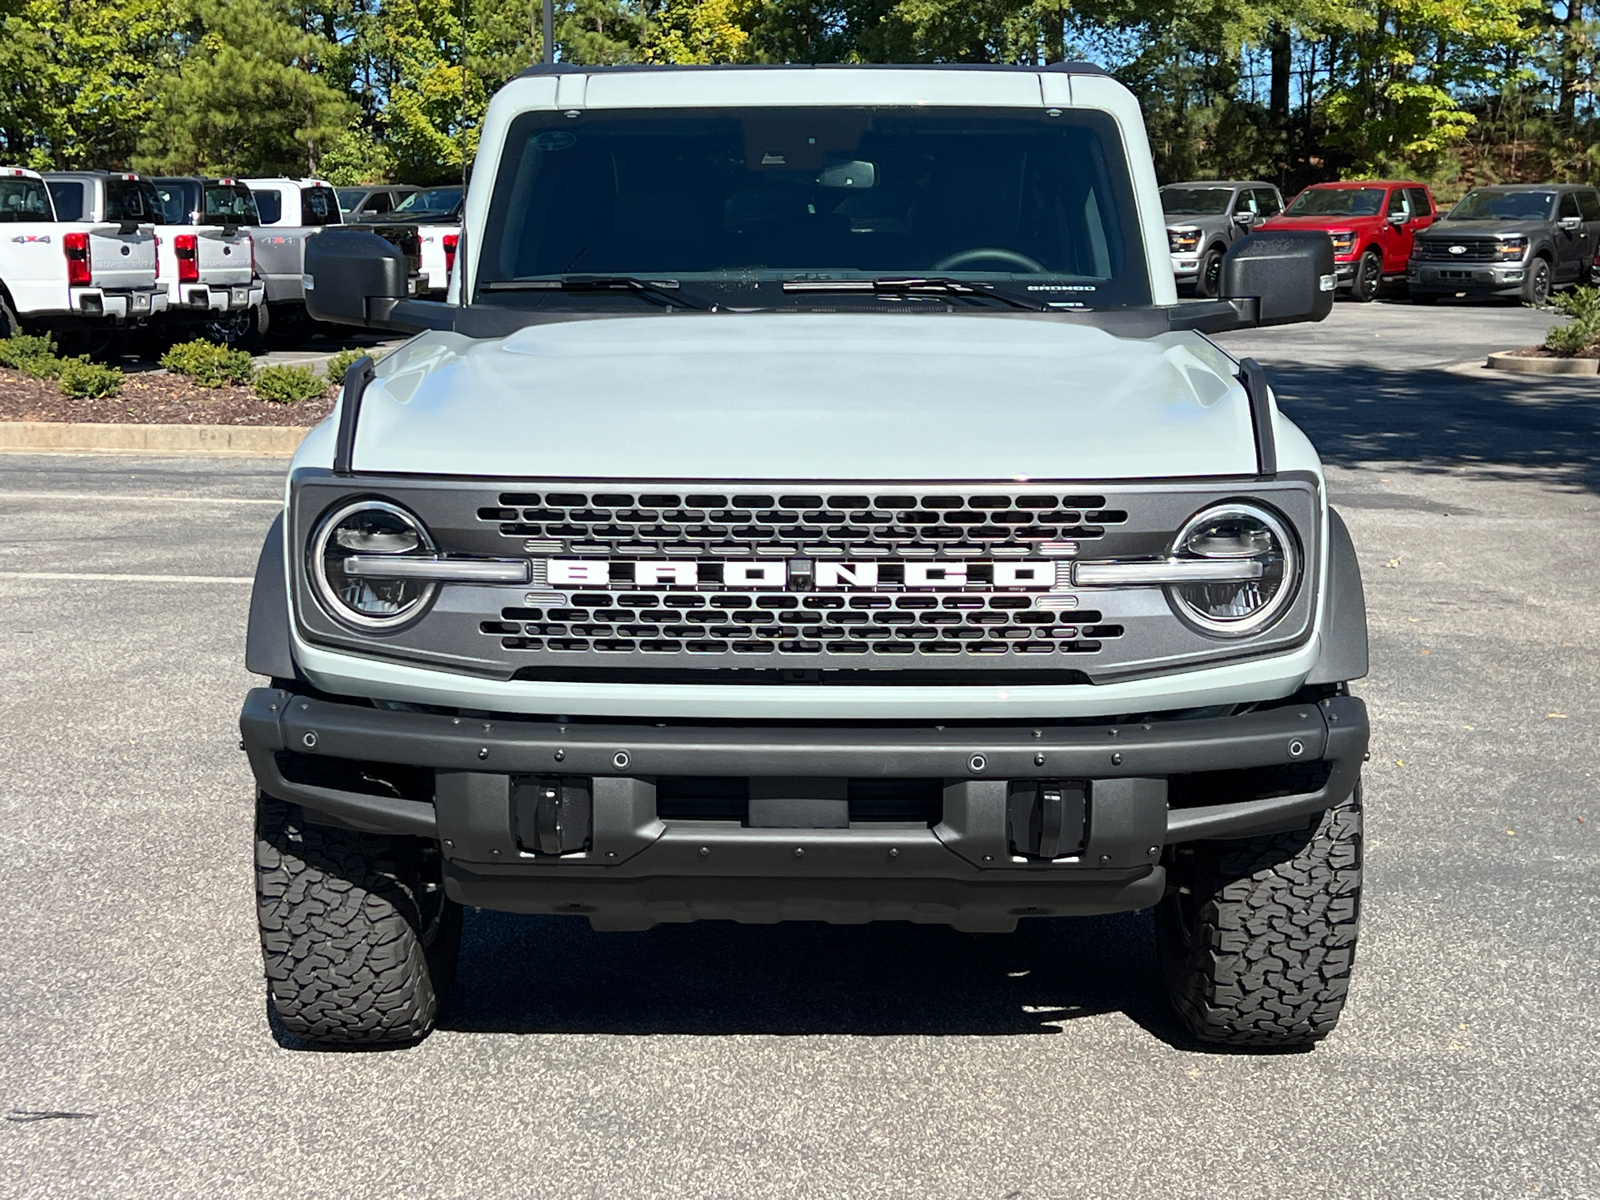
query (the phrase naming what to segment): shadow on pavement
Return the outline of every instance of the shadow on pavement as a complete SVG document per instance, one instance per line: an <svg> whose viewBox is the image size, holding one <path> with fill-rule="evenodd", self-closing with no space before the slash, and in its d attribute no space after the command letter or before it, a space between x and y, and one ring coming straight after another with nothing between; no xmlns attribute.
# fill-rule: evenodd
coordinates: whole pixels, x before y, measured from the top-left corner
<svg viewBox="0 0 1600 1200"><path fill-rule="evenodd" d="M650 1035L995 1035L1059 1033L1063 1021L1119 1011L1166 1043L1185 1050L1199 1049L1172 1017L1160 985L1150 913L1021 922L1015 934L966 935L946 928L893 922L859 926L790 923L768 926L713 922L661 926L641 933L594 933L582 917L534 917L468 909L457 984L439 1027L474 1032Z"/></svg>
<svg viewBox="0 0 1600 1200"><path fill-rule="evenodd" d="M1324 463L1348 466L1371 461L1399 461L1427 470L1468 469L1482 476L1530 478L1600 491L1600 380L1483 373L1483 378L1439 370L1387 370L1354 364L1347 367L1273 367L1268 374L1285 413L1308 434Z"/></svg>

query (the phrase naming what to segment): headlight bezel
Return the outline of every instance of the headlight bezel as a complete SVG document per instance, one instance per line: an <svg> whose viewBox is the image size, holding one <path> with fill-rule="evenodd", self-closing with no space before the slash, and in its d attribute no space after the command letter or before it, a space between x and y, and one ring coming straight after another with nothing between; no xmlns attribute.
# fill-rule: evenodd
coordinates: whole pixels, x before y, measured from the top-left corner
<svg viewBox="0 0 1600 1200"><path fill-rule="evenodd" d="M1270 552L1259 555L1203 555L1190 552L1187 546L1203 527L1230 518L1246 518L1263 524L1276 544L1283 563L1281 581L1269 600L1248 616L1228 619L1216 618L1199 611L1184 594L1186 589L1206 584L1168 585L1163 589L1172 612L1189 627L1208 636L1232 642L1261 635L1278 623L1294 606L1306 573L1303 549L1293 523L1282 514L1257 500L1240 498L1208 505L1192 515L1179 529L1169 546L1170 557L1189 561L1213 559L1234 561L1270 557Z"/></svg>
<svg viewBox="0 0 1600 1200"><path fill-rule="evenodd" d="M1202 231L1196 228L1168 228L1169 253L1178 254L1191 254L1198 253L1199 247L1204 235ZM1187 241L1189 245L1181 245L1182 241Z"/></svg>
<svg viewBox="0 0 1600 1200"><path fill-rule="evenodd" d="M440 591L436 581L419 580L407 581L402 585L415 588L418 594L397 612L387 616L376 616L360 612L345 602L327 572L326 565L329 543L337 529L358 512L377 511L396 518L417 533L419 552L429 555L437 554L437 545L422 519L402 506L382 497L366 496L343 501L331 507L319 517L307 545L306 568L312 591L319 605L329 617L348 628L364 634L393 632L408 627L425 615Z"/></svg>

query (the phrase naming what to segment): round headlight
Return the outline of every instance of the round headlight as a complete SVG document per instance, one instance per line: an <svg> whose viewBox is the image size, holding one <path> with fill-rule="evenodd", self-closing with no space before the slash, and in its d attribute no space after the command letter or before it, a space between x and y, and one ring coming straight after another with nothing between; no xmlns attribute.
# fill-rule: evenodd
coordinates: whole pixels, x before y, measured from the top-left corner
<svg viewBox="0 0 1600 1200"><path fill-rule="evenodd" d="M318 597L331 616L365 630L391 629L414 618L431 598L438 584L431 581L357 574L347 570L345 561L356 556L426 557L435 554L434 542L419 519L396 505L379 500L363 500L339 507L322 520L309 546L309 568Z"/></svg>
<svg viewBox="0 0 1600 1200"><path fill-rule="evenodd" d="M1241 502L1208 508L1190 519L1173 542L1172 555L1181 560L1248 562L1260 564L1257 576L1241 581L1182 584L1168 589L1179 612L1208 633L1224 636L1243 636L1259 632L1279 618L1292 602L1299 579L1299 561L1294 536L1282 518L1263 507Z"/></svg>

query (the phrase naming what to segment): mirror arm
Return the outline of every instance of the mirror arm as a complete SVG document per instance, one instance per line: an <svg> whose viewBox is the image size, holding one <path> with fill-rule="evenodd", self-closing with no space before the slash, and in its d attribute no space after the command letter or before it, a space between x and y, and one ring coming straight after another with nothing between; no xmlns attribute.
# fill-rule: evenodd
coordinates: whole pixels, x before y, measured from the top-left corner
<svg viewBox="0 0 1600 1200"><path fill-rule="evenodd" d="M1215 301L1181 304L1169 310L1169 328L1173 331L1192 331L1204 334L1224 332L1257 326L1259 322L1259 297L1226 297Z"/></svg>
<svg viewBox="0 0 1600 1200"><path fill-rule="evenodd" d="M458 306L442 302L390 297L368 296L368 325L411 333L433 330L451 331L455 328Z"/></svg>

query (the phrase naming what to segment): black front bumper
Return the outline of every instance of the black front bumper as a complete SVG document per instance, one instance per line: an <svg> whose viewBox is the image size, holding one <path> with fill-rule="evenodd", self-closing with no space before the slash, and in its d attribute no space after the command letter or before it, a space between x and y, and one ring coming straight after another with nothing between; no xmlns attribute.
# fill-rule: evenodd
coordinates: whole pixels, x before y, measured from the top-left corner
<svg viewBox="0 0 1600 1200"><path fill-rule="evenodd" d="M1367 750L1368 725L1363 702L1341 695L1232 716L1087 725L919 726L560 724L548 719L454 717L339 703L276 689L253 689L241 715L242 740L261 789L336 825L439 839L445 856L447 891L462 903L510 911L584 913L600 928L633 928L692 919L860 921L897 918L977 929L1009 929L1019 916L1097 913L1147 907L1163 895L1165 847L1176 843L1295 829L1351 794ZM937 824L852 821L847 828L751 828L735 820L662 820L656 808L657 779L683 777L940 780L944 799ZM558 776L587 780L592 792L592 834L584 851L559 855L530 853L519 841L513 794L516 779ZM1048 780L1070 780L1086 797L1086 833L1074 853L1049 860L1018 856L1007 832L1008 789ZM361 778L360 763L419 767L432 796L383 795L305 782L307 759L345 765L345 778ZM1194 780L1244 781L1302 767L1311 787L1220 801Z"/></svg>

